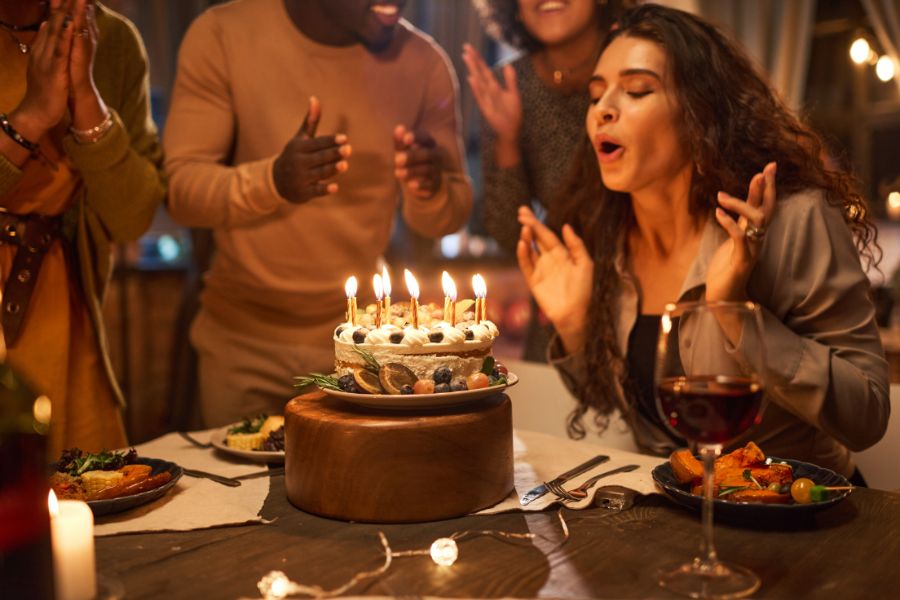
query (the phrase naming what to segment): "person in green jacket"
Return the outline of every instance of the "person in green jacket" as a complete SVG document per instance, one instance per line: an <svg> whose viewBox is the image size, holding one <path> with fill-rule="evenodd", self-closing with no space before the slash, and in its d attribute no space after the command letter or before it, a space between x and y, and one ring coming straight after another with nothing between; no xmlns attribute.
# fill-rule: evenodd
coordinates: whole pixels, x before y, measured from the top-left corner
<svg viewBox="0 0 900 600"><path fill-rule="evenodd" d="M0 355L40 393L50 398L52 410L49 451L51 456L72 445L90 451L123 446L127 443L120 412L124 401L109 360L100 306L112 269L112 243L137 239L148 227L165 193L157 131L150 116L146 54L137 30L127 20L91 0L0 0L0 280L2 286Z"/></svg>

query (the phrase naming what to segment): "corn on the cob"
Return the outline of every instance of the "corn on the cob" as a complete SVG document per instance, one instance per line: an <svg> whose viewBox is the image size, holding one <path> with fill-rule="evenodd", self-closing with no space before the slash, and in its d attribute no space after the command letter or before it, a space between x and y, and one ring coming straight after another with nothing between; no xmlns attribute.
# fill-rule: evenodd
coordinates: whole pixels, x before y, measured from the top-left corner
<svg viewBox="0 0 900 600"><path fill-rule="evenodd" d="M266 436L261 433L250 433L246 434L228 434L226 437L226 445L231 448L242 450L258 450L262 448Z"/></svg>
<svg viewBox="0 0 900 600"><path fill-rule="evenodd" d="M265 440L271 432L279 428L284 425L284 416L269 416L263 424L260 430L260 434L262 434Z"/></svg>
<svg viewBox="0 0 900 600"><path fill-rule="evenodd" d="M123 473L116 471L111 471L93 470L81 474L81 479L82 485L86 492L89 496L94 494L105 488L111 487L122 481L124 477Z"/></svg>

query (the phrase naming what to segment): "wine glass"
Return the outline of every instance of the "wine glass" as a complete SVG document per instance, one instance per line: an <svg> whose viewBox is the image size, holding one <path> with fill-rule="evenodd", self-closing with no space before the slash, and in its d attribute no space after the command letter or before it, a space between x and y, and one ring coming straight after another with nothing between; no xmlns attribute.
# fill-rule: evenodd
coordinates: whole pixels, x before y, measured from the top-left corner
<svg viewBox="0 0 900 600"><path fill-rule="evenodd" d="M703 463L702 542L699 555L690 562L661 569L658 574L658 583L668 590L695 598L740 598L754 593L760 586L760 579L749 569L719 561L713 542L714 461L725 445L734 440L760 421L764 405L763 382L764 349L759 306L750 302L699 302L668 304L661 320L655 371L658 410L664 424L676 435L699 447Z"/></svg>

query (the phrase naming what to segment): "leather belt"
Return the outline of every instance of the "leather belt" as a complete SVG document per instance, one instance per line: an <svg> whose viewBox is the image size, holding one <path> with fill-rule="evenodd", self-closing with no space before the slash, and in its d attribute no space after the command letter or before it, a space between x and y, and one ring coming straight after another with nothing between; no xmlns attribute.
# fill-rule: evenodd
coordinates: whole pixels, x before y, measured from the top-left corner
<svg viewBox="0 0 900 600"><path fill-rule="evenodd" d="M19 334L44 256L54 240L61 236L62 228L61 218L32 214L20 215L0 211L0 241L16 244L19 248L15 255L3 292L2 305L2 313L0 317L7 346L13 345Z"/></svg>

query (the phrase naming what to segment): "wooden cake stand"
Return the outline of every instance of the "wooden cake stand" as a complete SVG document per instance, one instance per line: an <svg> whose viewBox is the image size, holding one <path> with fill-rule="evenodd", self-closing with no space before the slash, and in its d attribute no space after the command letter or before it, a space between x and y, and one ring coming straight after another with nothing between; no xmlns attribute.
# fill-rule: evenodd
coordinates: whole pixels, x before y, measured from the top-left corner
<svg viewBox="0 0 900 600"><path fill-rule="evenodd" d="M288 500L301 510L322 516L351 521L372 522L421 522L457 517L491 506L505 499L514 486L511 401L505 394L500 393L463 407L416 413L374 410L350 404L319 391L294 398L285 408L285 480Z"/></svg>

